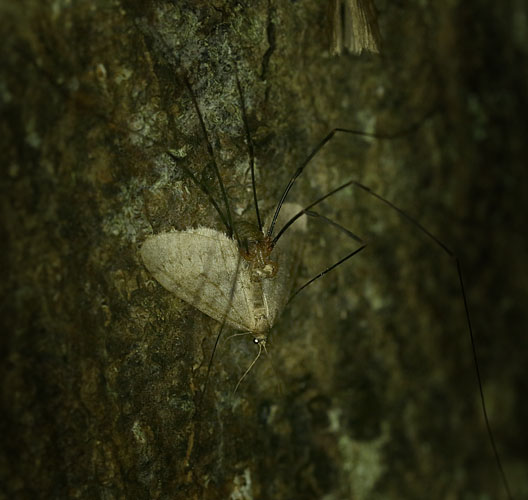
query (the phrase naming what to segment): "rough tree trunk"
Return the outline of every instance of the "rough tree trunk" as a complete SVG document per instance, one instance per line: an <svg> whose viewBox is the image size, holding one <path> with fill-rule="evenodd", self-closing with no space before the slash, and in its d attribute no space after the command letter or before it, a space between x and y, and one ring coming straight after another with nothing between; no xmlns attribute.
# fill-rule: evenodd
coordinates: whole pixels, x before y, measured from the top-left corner
<svg viewBox="0 0 528 500"><path fill-rule="evenodd" d="M368 249L303 291L286 309L271 335L270 362L262 358L235 394L232 389L256 353L248 337L238 337L220 344L202 407L197 410L218 323L164 291L146 272L137 251L147 234L202 225L223 229L216 211L184 171L186 167L215 190L205 139L183 79L189 80L201 108L234 212L253 220L247 150L234 74L238 70L257 159L257 186L263 212L269 213L295 168L333 126L389 133L420 125L396 140L376 140L337 135L310 164L289 198L305 204L351 178L366 184L414 216L460 256L473 317L489 414L506 470L517 498L527 497L526 369L527 281L525 223L528 176L526 169L527 8L524 2L461 1L375 1L382 40L382 54L330 55L328 6L322 1L188 2L10 2L0 3L2 35L2 235L4 240L2 294L2 454L0 468L1 498L465 499L505 497L483 423L455 262L410 224L367 194L349 187L317 209L369 241ZM357 245L329 226L311 219L299 284L341 257ZM174 149L177 162L165 154Z"/></svg>

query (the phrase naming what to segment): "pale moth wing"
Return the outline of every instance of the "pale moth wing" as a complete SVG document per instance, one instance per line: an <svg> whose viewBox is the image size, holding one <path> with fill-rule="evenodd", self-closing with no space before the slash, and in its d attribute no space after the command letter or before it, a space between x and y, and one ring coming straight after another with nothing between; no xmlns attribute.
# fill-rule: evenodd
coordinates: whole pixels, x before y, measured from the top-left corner
<svg viewBox="0 0 528 500"><path fill-rule="evenodd" d="M277 265L278 270L275 276L257 281L251 281L250 264L242 257L236 241L220 231L203 227L181 231L166 232L148 237L141 249L141 256L147 269L161 285L181 299L219 322L225 321L227 325L237 330L246 331L256 334L264 334L269 331L282 311L292 292L292 279L299 261L297 254L294 233L305 231L305 217L300 217L279 240L272 253L272 259ZM279 221L288 218L301 210L300 205L284 203Z"/></svg>

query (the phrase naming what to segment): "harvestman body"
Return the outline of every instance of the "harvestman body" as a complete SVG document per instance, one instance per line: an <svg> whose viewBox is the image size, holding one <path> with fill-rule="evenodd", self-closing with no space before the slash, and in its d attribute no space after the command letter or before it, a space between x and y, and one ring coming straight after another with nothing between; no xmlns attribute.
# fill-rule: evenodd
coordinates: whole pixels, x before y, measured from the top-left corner
<svg viewBox="0 0 528 500"><path fill-rule="evenodd" d="M311 283L364 249L366 245L362 240L339 224L311 210L317 204L348 186L358 187L391 208L414 225L456 262L476 371L482 410L491 445L507 496L512 499L509 487L496 446L487 414L474 339L460 263L456 255L441 241L413 218L392 203L355 180L350 181L336 188L304 208L285 202L293 184L314 156L339 132L388 139L404 135L418 127L419 123L397 134L386 135L339 128L333 129L312 151L293 174L278 203L270 223L264 228L260 216L255 185L254 153L238 76L236 80L249 153L253 192L257 224L249 229L241 225L238 232L232 220L231 210L199 106L190 84L185 80L204 134L226 210L224 214L205 185L199 183L194 175L184 167L187 173L208 196L227 229L227 233L204 227L155 235L148 238L140 250L145 265L161 285L178 297L214 319L235 329L251 333L259 349L258 354L237 384L246 376L266 346L269 331L289 300ZM291 279L297 259L290 249L292 236L305 229L305 218L299 219L304 215L318 218L344 232L362 245L310 280L291 296ZM272 236L277 221L284 224L278 234ZM213 355L222 331L221 327L213 351ZM208 366L207 381L212 361L212 356Z"/></svg>

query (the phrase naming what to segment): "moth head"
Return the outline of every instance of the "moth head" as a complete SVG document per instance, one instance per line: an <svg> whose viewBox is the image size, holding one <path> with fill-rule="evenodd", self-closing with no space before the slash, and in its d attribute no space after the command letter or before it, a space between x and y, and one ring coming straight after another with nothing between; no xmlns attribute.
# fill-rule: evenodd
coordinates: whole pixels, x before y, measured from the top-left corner
<svg viewBox="0 0 528 500"><path fill-rule="evenodd" d="M266 350L266 346L268 337L266 334L253 334L253 343L259 346L259 350L263 349Z"/></svg>

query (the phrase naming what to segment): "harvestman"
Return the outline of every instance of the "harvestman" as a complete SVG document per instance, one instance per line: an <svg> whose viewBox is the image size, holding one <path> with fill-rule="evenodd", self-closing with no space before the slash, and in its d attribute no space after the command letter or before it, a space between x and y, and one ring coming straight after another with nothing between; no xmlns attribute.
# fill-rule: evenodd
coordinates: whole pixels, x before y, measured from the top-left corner
<svg viewBox="0 0 528 500"><path fill-rule="evenodd" d="M269 331L287 303L303 289L364 249L367 244L346 228L312 210L319 203L349 186L355 186L385 204L411 223L444 251L456 264L475 366L482 410L489 438L505 490L509 499L513 498L503 469L487 414L473 332L459 259L447 246L415 219L389 201L353 179L337 187L304 208L285 201L296 180L316 154L338 133L344 133L374 137L380 139L391 139L408 133L416 128L418 124L396 134L372 134L350 129L335 128L323 138L295 171L282 194L269 224L263 224L258 205L255 178L255 155L248 124L246 109L239 80L236 75L236 81L248 149L256 219L256 226L245 223L235 226L227 196L199 105L189 81L185 81L201 126L225 207L225 215L205 184L200 182L191 171L183 167L187 174L205 193L218 213L228 233L204 227L158 234L148 237L140 250L145 265L161 285L181 299L221 323L209 363L202 398L206 388L212 362L224 325L250 333L259 348L257 355L239 381L237 387L253 366L266 346ZM288 250L287 240L294 232L304 230L302 215L318 218L344 232L359 243L359 247L317 275L291 294L290 279L295 258ZM289 213L282 228L274 235L281 211Z"/></svg>

